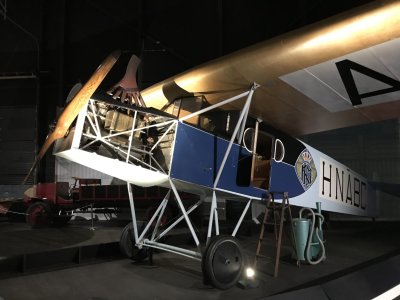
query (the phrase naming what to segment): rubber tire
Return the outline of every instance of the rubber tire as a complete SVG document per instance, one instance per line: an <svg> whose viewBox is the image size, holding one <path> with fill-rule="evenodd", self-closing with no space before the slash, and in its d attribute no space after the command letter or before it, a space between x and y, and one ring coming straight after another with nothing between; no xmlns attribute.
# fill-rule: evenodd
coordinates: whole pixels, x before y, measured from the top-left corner
<svg viewBox="0 0 400 300"><path fill-rule="evenodd" d="M144 247L141 249L137 248L134 244L135 244L133 236L133 223L131 222L126 225L122 231L120 240L119 244L120 248L120 251L126 256L131 259L135 261L142 261L147 258L149 254L148 249L149 248ZM138 234L143 231L146 225L146 222L138 222Z"/></svg>
<svg viewBox="0 0 400 300"><path fill-rule="evenodd" d="M245 259L242 248L238 240L231 236L215 236L210 242L204 254L202 263L204 275L204 281L208 282L217 288L225 290L235 286L242 274Z"/></svg>
<svg viewBox="0 0 400 300"><path fill-rule="evenodd" d="M26 212L27 213L26 217L26 221L28 225L29 225L33 228L41 228L50 226L52 222L52 215L50 206L47 203L39 201L31 204L29 206Z"/></svg>

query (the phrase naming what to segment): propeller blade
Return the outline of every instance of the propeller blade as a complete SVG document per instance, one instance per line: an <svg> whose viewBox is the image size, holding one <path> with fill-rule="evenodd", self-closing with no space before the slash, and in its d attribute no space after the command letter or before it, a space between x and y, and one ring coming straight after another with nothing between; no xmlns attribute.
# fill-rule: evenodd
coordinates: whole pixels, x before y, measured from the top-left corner
<svg viewBox="0 0 400 300"><path fill-rule="evenodd" d="M35 159L35 160L27 175L26 176L23 181L22 184L25 184L33 172L40 161L41 159L55 140L56 140L54 134L53 136L53 133L48 136L47 137L43 145Z"/></svg>
<svg viewBox="0 0 400 300"><path fill-rule="evenodd" d="M69 103L59 117L54 130L46 139L35 160L33 165L24 180L23 185L31 175L41 159L55 140L64 137L72 123L82 109L88 102L90 98L116 62L120 55L120 51L114 51L108 56L96 70L82 88L77 93Z"/></svg>
<svg viewBox="0 0 400 300"><path fill-rule="evenodd" d="M84 106L87 105L90 98L101 83L110 70L117 60L120 54L120 51L115 51L109 55L97 69L91 77L79 91L63 111L58 120L54 132L55 136L55 140L60 138L64 136L68 130L70 126Z"/></svg>

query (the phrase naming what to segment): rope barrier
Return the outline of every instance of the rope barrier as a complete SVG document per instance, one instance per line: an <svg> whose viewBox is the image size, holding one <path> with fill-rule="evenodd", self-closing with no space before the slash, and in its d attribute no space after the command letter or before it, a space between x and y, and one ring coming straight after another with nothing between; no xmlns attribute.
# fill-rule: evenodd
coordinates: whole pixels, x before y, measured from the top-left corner
<svg viewBox="0 0 400 300"><path fill-rule="evenodd" d="M24 216L30 215L25 213L13 211L6 209L4 209L0 207L0 211L3 212L5 213L3 214L11 213L11 214L26 215Z"/></svg>

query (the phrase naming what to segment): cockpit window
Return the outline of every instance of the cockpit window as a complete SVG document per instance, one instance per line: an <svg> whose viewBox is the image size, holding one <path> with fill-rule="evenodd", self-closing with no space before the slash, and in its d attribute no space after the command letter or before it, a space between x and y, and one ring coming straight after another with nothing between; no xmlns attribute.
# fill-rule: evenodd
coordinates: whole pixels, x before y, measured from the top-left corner
<svg viewBox="0 0 400 300"><path fill-rule="evenodd" d="M236 125L237 119L237 113L229 111L213 111L200 115L199 125L201 129L205 130L223 138L227 138L227 139L231 138L233 132Z"/></svg>
<svg viewBox="0 0 400 300"><path fill-rule="evenodd" d="M182 117L186 116L200 110L203 106L204 101L203 97L198 97L195 96L191 97L187 97L180 99L175 100L172 105L170 105L166 111L167 112L179 118ZM199 116L195 116L185 121L193 125L197 125L199 121Z"/></svg>

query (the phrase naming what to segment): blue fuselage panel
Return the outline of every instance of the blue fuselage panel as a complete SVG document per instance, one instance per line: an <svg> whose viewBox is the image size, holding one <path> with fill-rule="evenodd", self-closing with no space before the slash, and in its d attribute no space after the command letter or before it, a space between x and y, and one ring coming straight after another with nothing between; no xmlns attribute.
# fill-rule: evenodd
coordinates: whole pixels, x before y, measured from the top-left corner
<svg viewBox="0 0 400 300"><path fill-rule="evenodd" d="M220 166L223 160L229 141L221 138L189 125L182 123L178 124L171 169L171 178L203 186L208 188L212 188ZM238 166L239 158L250 157L251 153L234 143L233 145L220 178L217 188L237 195L241 195L245 197L258 198L265 196L266 191L256 187L239 185L237 179L239 170Z"/></svg>
<svg viewBox="0 0 400 300"><path fill-rule="evenodd" d="M270 188L271 192L279 192L286 191L290 197L295 197L305 192L297 177L294 166L280 162L280 163L273 161L271 167L271 174Z"/></svg>

